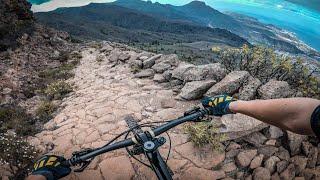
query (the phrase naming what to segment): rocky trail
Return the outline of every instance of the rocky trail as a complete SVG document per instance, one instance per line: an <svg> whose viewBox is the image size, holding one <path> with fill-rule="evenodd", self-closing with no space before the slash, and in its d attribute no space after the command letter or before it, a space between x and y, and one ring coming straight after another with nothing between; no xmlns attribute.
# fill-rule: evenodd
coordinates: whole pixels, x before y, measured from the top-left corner
<svg viewBox="0 0 320 180"><path fill-rule="evenodd" d="M24 0L3 0L0 4L0 28L2 33L0 39L0 106L1 138L0 179L22 179L27 172L16 172L26 170L25 166L39 155L33 148L37 147L41 154L52 153L70 158L74 151L103 146L113 138L128 129L123 117L133 115L140 123L153 122L162 122L180 117L187 110L198 104L200 99L205 95L212 96L226 93L243 100L282 98L300 96L287 82L272 80L261 81L246 71L228 71L227 64L213 63L198 66L186 63L175 54L167 55L156 54L135 49L122 44L107 42L83 42L73 38L67 33L48 28L36 22L30 9L31 5ZM254 180L267 179L295 179L299 180L320 179L320 160L319 141L312 137L303 136L287 132L240 114L222 116L221 118L212 117L217 134L223 138L214 140L222 150L216 152L209 143L200 148L196 147L183 126L178 126L169 132L172 142L172 148L168 163L175 174L174 179L189 180L238 179ZM85 180L114 179L118 180L131 179L156 179L153 172L128 156L124 149L97 156L83 173L73 173L64 179ZM57 82L72 84L66 93L63 100L53 98L47 90L57 91ZM161 154L165 157L170 149L167 142L161 149ZM208 133L202 133L203 136L208 138ZM56 112L55 106L60 106ZM24 142L26 135L28 142ZM191 127L197 127L193 123ZM69 93L70 88L74 91ZM36 112L40 109L42 113Z"/></svg>
<svg viewBox="0 0 320 180"><path fill-rule="evenodd" d="M81 49L82 57L80 64L75 70L75 77L68 80L74 87L74 92L64 99L55 118L44 125L44 131L28 139L32 144L38 147L43 151L71 157L72 152L86 148L96 148L104 145L114 137L127 129L124 117L129 114L134 116L140 123L151 122L159 122L177 118L198 103L197 99L201 98L204 94L214 95L226 92L232 93L245 100L254 99L258 95L263 98L287 97L293 95L287 82L271 81L263 85L244 71L235 71L228 74L219 63L199 66L190 65L179 61L176 55L158 55L133 49L124 45L107 42L103 42L100 46L86 45ZM227 141L222 143L224 151L220 152L214 151L209 145L201 148L194 147L181 125L169 132L172 142L172 149L168 163L175 174L174 179L291 179L295 177L301 177L308 179L319 178L319 167L318 148L307 141L307 137L290 133L286 135L278 128L268 126L254 119L242 115L236 114L213 119L220 123L220 132L227 135ZM157 179L152 171L129 157L125 150L119 150L96 157L85 171L81 173L74 173L65 179ZM167 154L169 147L166 143L161 149L163 156ZM286 143L282 143L283 138Z"/></svg>
<svg viewBox="0 0 320 180"><path fill-rule="evenodd" d="M45 125L46 130L36 136L31 142L38 146L41 144L45 148L53 148L52 152L70 157L72 152L78 150L86 148L96 148L105 144L114 137L128 128L123 118L125 115L132 114L142 123L168 120L176 118L182 115L184 111L191 107L193 103L184 103L174 100L174 94L172 90L164 88L154 83L152 79L141 79L135 78L128 64L121 64L114 66L114 63L110 63L106 56L101 62L97 62L97 56L101 55L99 49L87 48L82 53L83 57L81 64L75 71L75 78L70 80L76 88L75 92L69 97L64 99L62 111L51 121ZM140 179L145 176L146 179L155 178L150 170L141 166L138 162L130 159L124 150L120 150L97 157L87 170L83 173L77 174L73 174L73 179ZM200 157L200 153L196 152L181 129L179 127L170 133L174 147L169 163L180 178L190 168L201 174L205 171L208 176L216 177L225 175L222 171L214 171L206 170L213 166L218 164L224 159L224 154L215 154L209 153L207 159ZM165 146L162 150L167 153L168 146Z"/></svg>

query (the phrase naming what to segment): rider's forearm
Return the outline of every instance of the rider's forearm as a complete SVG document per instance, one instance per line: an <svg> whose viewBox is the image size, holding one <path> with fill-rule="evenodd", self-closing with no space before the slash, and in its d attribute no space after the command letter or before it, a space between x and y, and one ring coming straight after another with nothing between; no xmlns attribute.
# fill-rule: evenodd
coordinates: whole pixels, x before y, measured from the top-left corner
<svg viewBox="0 0 320 180"><path fill-rule="evenodd" d="M27 177L26 180L46 180L46 177L45 177L41 175L31 175Z"/></svg>
<svg viewBox="0 0 320 180"><path fill-rule="evenodd" d="M229 107L231 111L237 113L241 113L255 118L264 122L281 128L287 130L300 134L310 135L314 133L313 132L311 127L310 120L312 114L316 107L320 105L320 101L315 99L305 98L289 98L285 99L260 100L246 101L237 101L230 103Z"/></svg>

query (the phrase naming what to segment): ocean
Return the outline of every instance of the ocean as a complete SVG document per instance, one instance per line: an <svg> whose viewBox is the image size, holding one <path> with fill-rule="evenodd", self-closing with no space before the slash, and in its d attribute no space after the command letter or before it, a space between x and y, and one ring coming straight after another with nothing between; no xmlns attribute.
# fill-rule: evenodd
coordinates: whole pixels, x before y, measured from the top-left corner
<svg viewBox="0 0 320 180"><path fill-rule="evenodd" d="M253 17L266 24L271 24L286 30L292 32L301 40L308 45L317 50L320 51L320 12L298 5L282 0L213 0L206 2L211 6L216 9L223 12L233 12Z"/></svg>

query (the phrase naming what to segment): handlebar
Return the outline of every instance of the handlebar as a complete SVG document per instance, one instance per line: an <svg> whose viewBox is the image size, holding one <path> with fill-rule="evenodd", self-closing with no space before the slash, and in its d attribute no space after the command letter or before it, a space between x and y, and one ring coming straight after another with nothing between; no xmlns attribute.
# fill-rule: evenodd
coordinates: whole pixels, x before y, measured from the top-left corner
<svg viewBox="0 0 320 180"><path fill-rule="evenodd" d="M134 145L136 143L131 139L126 139L121 141L120 141L107 146L103 146L99 148L93 150L89 152L79 156L75 156L70 159L69 159L62 163L64 165L69 167L72 166L82 163L104 153L123 148ZM206 109L202 109L198 108L198 109L192 111L186 112L184 116L180 118L171 121L156 128L152 130L154 136L158 136L175 127L183 123L188 122L195 122L203 119L204 116L209 115L209 111Z"/></svg>

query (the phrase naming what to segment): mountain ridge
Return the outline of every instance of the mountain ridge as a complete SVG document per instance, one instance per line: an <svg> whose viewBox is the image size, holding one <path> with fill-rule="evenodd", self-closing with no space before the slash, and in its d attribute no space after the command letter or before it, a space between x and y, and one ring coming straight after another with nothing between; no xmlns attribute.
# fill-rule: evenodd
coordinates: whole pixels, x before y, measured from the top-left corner
<svg viewBox="0 0 320 180"><path fill-rule="evenodd" d="M209 6L205 2L197 1L193 1L185 5L179 6L175 6L168 4L164 4L148 2L140 0L121 0L113 2L113 3L127 8L136 10L153 15L159 17L177 19L181 21L189 21L200 26L226 29L248 40L250 43L259 44L274 48L281 51L296 54L301 54L305 53L310 54L310 49L301 48L298 44L294 44L278 37L276 33L270 29L265 28L268 25L264 25L265 27L261 27L261 22L258 28L251 25L252 21L239 21L237 17L231 16L227 14L222 13ZM167 11L170 9L180 13L180 17L176 17L174 13L161 13L163 8Z"/></svg>
<svg viewBox="0 0 320 180"><path fill-rule="evenodd" d="M76 32L80 30L90 35L86 35L86 37L99 39L106 38L107 40L122 39L120 42L138 42L165 41L173 43L180 42L188 42L205 40L220 43L225 43L232 46L240 46L245 43L249 44L246 40L226 30L215 28L217 29L201 26L196 26L192 24L176 21L170 21L145 14L138 11L119 6L112 3L98 4L92 3L86 6L74 8L61 8L55 11L44 13L36 13L35 16L39 21L52 27L61 28L75 35L81 35L81 32ZM143 33L150 35L148 36L142 36ZM126 36L131 33L130 37Z"/></svg>

